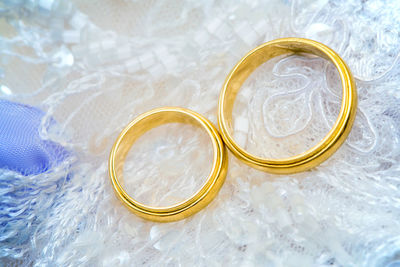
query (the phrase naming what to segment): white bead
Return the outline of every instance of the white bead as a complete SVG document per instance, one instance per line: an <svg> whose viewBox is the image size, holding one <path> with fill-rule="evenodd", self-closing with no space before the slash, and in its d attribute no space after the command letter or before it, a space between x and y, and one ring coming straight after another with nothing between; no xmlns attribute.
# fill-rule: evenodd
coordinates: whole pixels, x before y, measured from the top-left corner
<svg viewBox="0 0 400 267"><path fill-rule="evenodd" d="M160 251L168 251L169 249L175 242L179 237L180 233L179 231L174 229L175 230L165 231L163 235L161 236L156 240L157 242L153 244L154 248L155 248Z"/></svg>
<svg viewBox="0 0 400 267"><path fill-rule="evenodd" d="M241 89L238 94L238 98L242 101L243 99L243 101L247 101L251 98L252 94L252 90L248 87L244 87L246 88Z"/></svg>
<svg viewBox="0 0 400 267"><path fill-rule="evenodd" d="M116 55L118 60L122 60L128 58L132 55L132 50L130 46L131 45L126 45L122 46L123 47L117 49L116 51L117 55Z"/></svg>
<svg viewBox="0 0 400 267"><path fill-rule="evenodd" d="M305 212L306 211L303 205L296 205L292 207L293 214L294 216L294 220L298 223L304 222Z"/></svg>
<svg viewBox="0 0 400 267"><path fill-rule="evenodd" d="M115 61L116 57L116 53L115 50L109 49L108 50L104 50L99 53L98 53L97 57L98 55L99 60L103 63L111 62Z"/></svg>
<svg viewBox="0 0 400 267"><path fill-rule="evenodd" d="M197 33L194 37L195 42L199 45L201 46L205 44L209 39L210 41L210 35L207 31L202 29L202 30Z"/></svg>
<svg viewBox="0 0 400 267"><path fill-rule="evenodd" d="M317 39L322 37L323 36L329 36L333 34L334 32L334 31L333 27L323 23L312 23L307 29L305 33L305 36L308 38Z"/></svg>
<svg viewBox="0 0 400 267"><path fill-rule="evenodd" d="M87 53L89 54L85 57L85 61L87 65L92 66L98 65L101 64L101 61L98 55L98 53Z"/></svg>
<svg viewBox="0 0 400 267"><path fill-rule="evenodd" d="M10 5L14 6L21 5L23 2L23 0L9 0L4 3Z"/></svg>
<svg viewBox="0 0 400 267"><path fill-rule="evenodd" d="M146 69L153 65L155 61L154 57L152 53L147 53L140 56L139 57L139 61L142 66L142 68Z"/></svg>
<svg viewBox="0 0 400 267"><path fill-rule="evenodd" d="M157 46L154 50L155 54L159 57L160 60L161 58L169 55L168 49L164 46L161 45Z"/></svg>
<svg viewBox="0 0 400 267"><path fill-rule="evenodd" d="M241 117L236 118L234 124L236 125L234 126L236 131L239 131L244 133L248 133L249 127L249 123L247 118L243 116L239 116Z"/></svg>
<svg viewBox="0 0 400 267"><path fill-rule="evenodd" d="M165 67L170 68L174 68L176 67L178 63L175 57L170 54L165 46L158 46L154 51L154 52L159 60L163 63Z"/></svg>
<svg viewBox="0 0 400 267"><path fill-rule="evenodd" d="M214 34L220 27L222 23L222 22L219 18L215 18L211 20L206 26L207 29L210 33Z"/></svg>
<svg viewBox="0 0 400 267"><path fill-rule="evenodd" d="M263 194L272 194L274 193L276 189L275 188L272 184L268 182L264 182L261 186L260 188L263 192Z"/></svg>
<svg viewBox="0 0 400 267"><path fill-rule="evenodd" d="M312 217L310 216L305 216L303 221L301 225L301 230L308 234L308 235L312 235L321 230L320 229L320 228L317 221Z"/></svg>
<svg viewBox="0 0 400 267"><path fill-rule="evenodd" d="M86 53L87 55L87 51L88 49L87 48L81 45L75 45L71 47L71 50L74 56L74 57L79 58L83 57L83 55L84 57Z"/></svg>
<svg viewBox="0 0 400 267"><path fill-rule="evenodd" d="M40 8L50 11L52 9L54 2L54 0L39 0L39 4L38 2Z"/></svg>
<svg viewBox="0 0 400 267"><path fill-rule="evenodd" d="M116 43L115 39L106 39L102 41L101 44L102 49L107 50L111 49L115 49L116 45Z"/></svg>
<svg viewBox="0 0 400 267"><path fill-rule="evenodd" d="M219 28L215 34L218 38L223 40L229 36L232 32L232 30L231 26L224 22L222 22Z"/></svg>
<svg viewBox="0 0 400 267"><path fill-rule="evenodd" d="M79 31L71 30L65 30L63 33L63 41L66 43L79 43L80 41L80 33Z"/></svg>
<svg viewBox="0 0 400 267"><path fill-rule="evenodd" d="M74 28L79 30L80 29L81 29L87 24L88 20L87 16L80 12L75 12L73 16L71 18L69 22L70 25Z"/></svg>
<svg viewBox="0 0 400 267"><path fill-rule="evenodd" d="M165 68L163 67L159 64L156 64L147 69L150 74L154 77L157 78L162 76L165 72Z"/></svg>
<svg viewBox="0 0 400 267"><path fill-rule="evenodd" d="M277 221L278 226L282 229L283 228L285 228L291 225L292 225L292 221L287 211L283 209L277 209L276 215Z"/></svg>
<svg viewBox="0 0 400 267"><path fill-rule="evenodd" d="M24 8L28 9L30 12L34 12L36 7L36 1L32 0L26 0L24 4Z"/></svg>
<svg viewBox="0 0 400 267"><path fill-rule="evenodd" d="M250 46L254 45L259 38L257 32L253 30L253 29L247 21L243 21L235 27L234 28L234 29L237 34L246 44Z"/></svg>
<svg viewBox="0 0 400 267"><path fill-rule="evenodd" d="M247 134L246 134L242 132L236 131L238 132L234 132L234 138L236 142L239 146L244 147L247 145Z"/></svg>
<svg viewBox="0 0 400 267"><path fill-rule="evenodd" d="M8 87L4 85L0 85L0 92L4 94L5 95L11 95L12 93L12 92Z"/></svg>
<svg viewBox="0 0 400 267"><path fill-rule="evenodd" d="M255 24L253 28L258 34L258 35L263 36L265 35L268 29L268 24L265 20L261 20Z"/></svg>
<svg viewBox="0 0 400 267"><path fill-rule="evenodd" d="M107 68L106 70L110 72L120 73L124 72L124 67L120 65L115 65L117 66L112 66Z"/></svg>
<svg viewBox="0 0 400 267"><path fill-rule="evenodd" d="M125 62L125 66L126 68L128 73L133 73L138 71L141 70L141 65L138 59L136 58L134 58Z"/></svg>
<svg viewBox="0 0 400 267"><path fill-rule="evenodd" d="M88 50L89 48L89 53L98 53L100 50L100 44L98 43L91 43L90 45L89 43Z"/></svg>
<svg viewBox="0 0 400 267"><path fill-rule="evenodd" d="M62 68L60 67L72 66L74 63L74 58L72 54L69 49L68 49L64 46L62 46L53 56L55 63L56 66Z"/></svg>

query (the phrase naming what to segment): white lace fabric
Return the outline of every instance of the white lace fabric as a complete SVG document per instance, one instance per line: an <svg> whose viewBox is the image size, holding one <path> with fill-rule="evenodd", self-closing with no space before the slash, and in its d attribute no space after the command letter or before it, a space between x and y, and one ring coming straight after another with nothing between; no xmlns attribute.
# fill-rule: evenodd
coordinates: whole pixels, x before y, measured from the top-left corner
<svg viewBox="0 0 400 267"><path fill-rule="evenodd" d="M49 173L26 177L0 170L0 178L31 189L36 193L21 195L13 220L0 217L0 223L9 225L0 235L0 264L12 266L347 266L395 266L400 263L400 64L400 4L395 1L308 1L304 0L238 1L195 1L101 0L97 1L3 0L0 6L0 98L36 106L47 113L40 132L42 137L59 143L73 152L73 156ZM163 224L143 220L130 213L115 196L108 177L107 162L111 146L124 126L141 113L160 106L180 106L199 112L216 124L217 104L220 90L227 75L236 62L251 49L269 40L294 36L314 39L332 47L347 62L356 79L359 100L356 119L351 133L345 143L330 159L310 171L291 175L275 175L254 170L229 154L229 169L225 184L213 202L199 213L183 221ZM325 60L304 55L296 55L271 60L256 70L244 84L234 105L234 135L242 146L260 156L278 158L298 154L315 144L324 137L336 119L341 101L341 86L335 69ZM147 204L166 206L180 201L199 189L212 165L212 148L206 133L187 125L166 125L145 134L132 148L125 165L125 185L130 195ZM48 127L50 118L57 120L57 127ZM22 232L28 241L19 242Z"/></svg>

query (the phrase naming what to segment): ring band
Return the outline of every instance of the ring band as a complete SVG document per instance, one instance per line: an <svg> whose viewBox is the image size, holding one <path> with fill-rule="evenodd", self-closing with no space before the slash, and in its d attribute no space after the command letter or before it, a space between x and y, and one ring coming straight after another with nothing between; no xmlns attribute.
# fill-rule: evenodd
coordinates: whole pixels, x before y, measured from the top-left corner
<svg viewBox="0 0 400 267"><path fill-rule="evenodd" d="M220 94L218 109L218 122L222 137L225 143L235 156L250 166L269 172L279 174L286 174L298 172L310 169L318 165L329 157L337 150L347 137L350 131L356 115L357 99L356 87L351 73L348 67L342 59L330 48L318 42L312 40L299 38L283 38L268 42L258 47L251 51L240 60L230 73L227 78ZM295 53L307 53L316 55L331 61L335 66L339 73L343 90L343 98L339 115L333 127L323 139L317 144L303 153L292 157L281 159L268 159L255 156L247 152L234 141L232 137L233 130L232 111L236 96L243 83L256 68L263 63L274 57L286 54L292 54Z"/></svg>
<svg viewBox="0 0 400 267"><path fill-rule="evenodd" d="M226 148L216 128L204 117L197 113L187 109L175 107L165 107L149 111L139 116L128 125L121 133L117 139L110 153L109 166L109 173L112 185L117 195L120 199L129 209L142 218L154 221L163 222L167 222L179 220L187 217L199 211L208 204L218 193L225 179L228 165ZM176 122L192 124L204 128L211 139L214 152L212 169L207 179L201 188L192 196L188 199L184 201L174 205L166 207L153 207L142 204L130 197L122 187L120 181L123 176L123 167L125 159L133 143L143 134L147 131L162 124Z"/></svg>

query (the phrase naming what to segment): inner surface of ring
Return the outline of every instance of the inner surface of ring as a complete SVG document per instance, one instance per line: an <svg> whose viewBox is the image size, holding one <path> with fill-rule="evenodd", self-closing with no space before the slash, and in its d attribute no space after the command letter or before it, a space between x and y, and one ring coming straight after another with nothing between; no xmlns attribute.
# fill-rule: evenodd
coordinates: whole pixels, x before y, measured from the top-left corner
<svg viewBox="0 0 400 267"><path fill-rule="evenodd" d="M227 129L239 146L243 149L243 144L245 141L241 140L234 133L238 128L248 132L249 123L246 118L238 118L238 120L233 121L234 104L238 94L241 89L243 84L252 73L262 64L267 62L271 59L275 59L281 56L295 56L306 53L307 54L315 55L328 60L330 64L332 61L328 56L312 46L302 43L287 42L286 45L284 42L279 44L272 44L267 47L252 51L249 55L242 60L237 66L230 77L229 83L226 84L226 92L223 105L223 113ZM287 159L294 155L297 155L304 152L304 150L298 151L296 146L290 146L291 154L274 156L270 155L257 155L258 157L268 159ZM341 95L339 95L339 97L334 105L337 108L334 119L328 122L329 126L326 131L328 131L336 119L340 109L343 108L341 104L342 100ZM246 94L250 94L253 98L251 104L255 105L262 100L256 98L253 91L252 93L243 93ZM253 121L263 121L262 114L257 114ZM280 141L278 134L274 136L277 147ZM337 66L333 69L334 63L329 66L335 71L334 74L338 76ZM341 89L343 86L341 79L336 79L340 88ZM260 134L259 129L252 129L255 133ZM254 123L249 124L255 128L254 127ZM258 150L261 149L258 143ZM241 139L248 138L242 136ZM340 89L339 94L343 93ZM257 143L253 145L257 147ZM315 140L316 142L321 140ZM324 135L321 139L326 136Z"/></svg>
<svg viewBox="0 0 400 267"><path fill-rule="evenodd" d="M142 204L154 207L166 207L174 205L187 199L202 187L206 181L213 164L213 144L210 136L202 125L197 119L186 114L173 111L164 111L151 114L139 120L127 131L116 153L116 172L119 180L124 189L130 197Z"/></svg>

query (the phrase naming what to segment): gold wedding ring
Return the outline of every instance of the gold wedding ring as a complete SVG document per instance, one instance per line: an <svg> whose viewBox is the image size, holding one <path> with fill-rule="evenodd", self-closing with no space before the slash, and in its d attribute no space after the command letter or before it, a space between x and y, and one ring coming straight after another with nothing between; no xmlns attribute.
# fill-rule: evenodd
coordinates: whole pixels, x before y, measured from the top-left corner
<svg viewBox="0 0 400 267"><path fill-rule="evenodd" d="M247 164L258 169L273 173L282 174L288 174L303 171L315 167L333 154L342 144L350 132L356 114L357 100L356 86L350 70L343 60L330 48L318 42L311 40L299 38L283 38L268 42L252 50L239 61L228 76L224 84L220 95L218 107L218 122L222 137L225 143L235 156ZM247 78L258 66L272 58L282 55L295 53L307 53L316 55L331 61L337 69L339 73L343 90L343 97L339 115L333 127L323 139L317 144L303 153L292 157L281 159L270 159L257 157L249 153L236 143L232 137L233 129L232 112L236 96L242 85Z"/></svg>
<svg viewBox="0 0 400 267"><path fill-rule="evenodd" d="M134 120L121 132L112 149L109 160L109 174L114 189L117 195L124 204L132 211L139 216L149 220L161 222L167 222L179 220L187 217L199 211L207 205L218 193L225 179L228 165L226 148L217 130L212 123L197 113L187 109L175 107L165 107L149 111L139 116ZM140 203L127 194L120 182L123 176L123 167L125 159L133 143L143 134L147 131L162 124L175 122L192 124L205 130L211 139L212 145L214 151L213 158L213 163L211 171L203 186L192 196L188 199L178 204L166 207L152 207Z"/></svg>

